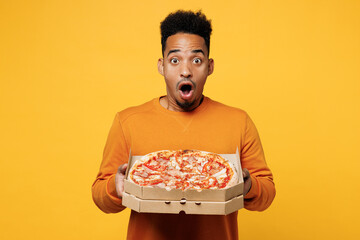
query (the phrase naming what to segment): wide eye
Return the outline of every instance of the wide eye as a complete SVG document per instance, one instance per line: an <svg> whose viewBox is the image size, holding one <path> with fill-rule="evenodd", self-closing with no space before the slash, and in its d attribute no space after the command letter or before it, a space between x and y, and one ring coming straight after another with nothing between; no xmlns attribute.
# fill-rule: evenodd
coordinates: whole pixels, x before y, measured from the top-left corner
<svg viewBox="0 0 360 240"><path fill-rule="evenodd" d="M193 63L198 64L199 64L203 61L199 58L195 58L193 61Z"/></svg>
<svg viewBox="0 0 360 240"><path fill-rule="evenodd" d="M179 63L179 60L177 58L173 58L169 61L173 64L175 64Z"/></svg>

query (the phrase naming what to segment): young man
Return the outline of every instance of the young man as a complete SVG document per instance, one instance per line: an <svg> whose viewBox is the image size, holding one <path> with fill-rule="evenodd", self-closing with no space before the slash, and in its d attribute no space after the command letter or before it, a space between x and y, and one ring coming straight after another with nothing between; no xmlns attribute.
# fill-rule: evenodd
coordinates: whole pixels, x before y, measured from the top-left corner
<svg viewBox="0 0 360 240"><path fill-rule="evenodd" d="M160 74L164 76L168 95L156 98L142 105L125 109L117 114L110 131L104 151L103 159L99 173L93 185L93 198L97 206L106 213L118 212L123 210L122 201L123 182L130 149L134 155L144 155L151 152L168 149L194 149L218 153L234 153L239 148L245 182L244 187L245 196L244 204L246 209L262 211L269 207L275 195L275 191L272 174L265 162L263 151L257 131L252 121L244 111L227 106L203 96L203 89L207 78L214 70L214 60L209 58L210 35L212 31L210 21L200 12L178 11L169 15L161 24L163 58L158 60L158 69ZM132 211L128 228L128 239L238 239L237 212L224 216L212 215L198 215L139 213Z"/></svg>

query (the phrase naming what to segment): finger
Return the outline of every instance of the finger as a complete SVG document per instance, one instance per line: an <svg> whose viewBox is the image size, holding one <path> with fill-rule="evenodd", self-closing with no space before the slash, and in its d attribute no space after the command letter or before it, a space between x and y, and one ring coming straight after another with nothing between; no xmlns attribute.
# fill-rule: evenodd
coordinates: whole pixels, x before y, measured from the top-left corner
<svg viewBox="0 0 360 240"><path fill-rule="evenodd" d="M121 168L121 173L124 174L125 174L128 164L126 163L127 164L123 164Z"/></svg>
<svg viewBox="0 0 360 240"><path fill-rule="evenodd" d="M244 168L245 169L242 169L243 174L243 178L246 179L250 177L250 173L249 173L248 169Z"/></svg>
<svg viewBox="0 0 360 240"><path fill-rule="evenodd" d="M118 169L118 173L119 173L124 175L126 171L128 164L126 163L127 164L120 165Z"/></svg>

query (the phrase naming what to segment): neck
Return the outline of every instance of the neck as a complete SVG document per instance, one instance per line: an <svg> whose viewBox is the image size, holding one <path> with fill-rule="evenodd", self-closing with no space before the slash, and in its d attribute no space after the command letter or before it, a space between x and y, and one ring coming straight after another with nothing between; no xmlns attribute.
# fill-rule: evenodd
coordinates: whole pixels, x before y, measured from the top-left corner
<svg viewBox="0 0 360 240"><path fill-rule="evenodd" d="M168 96L161 97L160 100L160 105L168 110L178 112L189 112L194 110L202 104L204 98L203 94L199 100L194 102L193 106L192 106L188 108L184 108L177 104L176 101L172 101Z"/></svg>

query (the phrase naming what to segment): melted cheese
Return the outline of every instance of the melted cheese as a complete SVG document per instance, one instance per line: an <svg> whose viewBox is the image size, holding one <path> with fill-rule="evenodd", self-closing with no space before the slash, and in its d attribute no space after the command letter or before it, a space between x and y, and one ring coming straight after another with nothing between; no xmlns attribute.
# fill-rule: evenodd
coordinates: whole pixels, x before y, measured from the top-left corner
<svg viewBox="0 0 360 240"><path fill-rule="evenodd" d="M219 178L221 179L226 177L227 176L226 172L226 168L223 168L222 170L212 175L212 177Z"/></svg>

